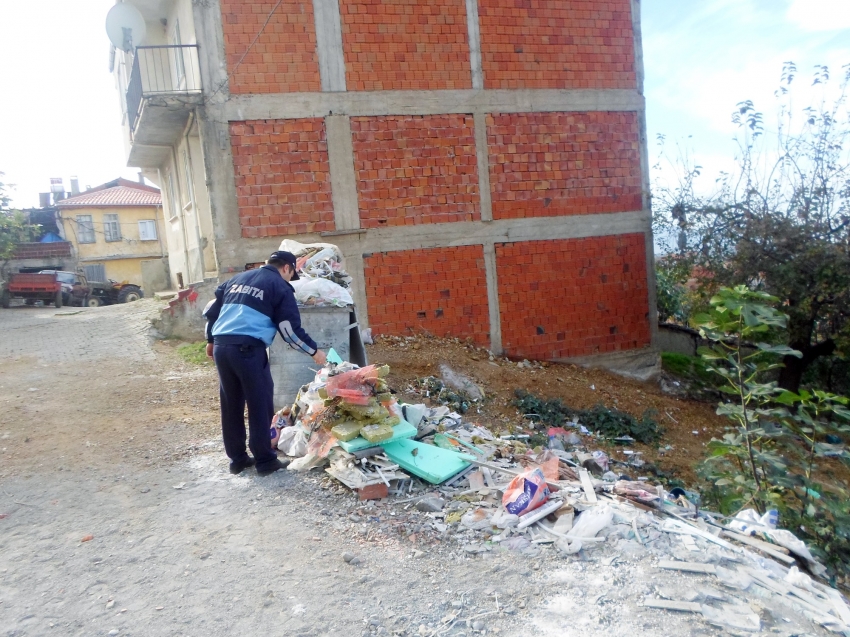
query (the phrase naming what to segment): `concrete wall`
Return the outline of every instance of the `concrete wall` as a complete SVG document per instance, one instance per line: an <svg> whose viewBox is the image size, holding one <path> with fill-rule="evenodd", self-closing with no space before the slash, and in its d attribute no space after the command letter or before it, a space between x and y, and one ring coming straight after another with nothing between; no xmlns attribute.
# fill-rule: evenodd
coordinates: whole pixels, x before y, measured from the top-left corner
<svg viewBox="0 0 850 637"><path fill-rule="evenodd" d="M177 338L187 341L195 341L204 340L205 328L205 321L202 315L203 309L213 298L218 283L215 279L194 284L179 292L177 297L169 302L169 306L161 312L159 319L153 321L153 327L156 332L156 336L160 338Z"/></svg>
<svg viewBox="0 0 850 637"><path fill-rule="evenodd" d="M140 265L141 273L141 284L146 294L153 295L154 293L167 290L171 288L171 282L168 267L167 257L162 259L142 261Z"/></svg>
<svg viewBox="0 0 850 637"><path fill-rule="evenodd" d="M354 293L361 321L380 333L429 332L462 335L509 355L604 361L621 367L625 356L643 368L654 365L655 313L653 249L649 203L639 0L542 0L534 5L506 0L286 0L280 4L258 0L208 0L193 6L194 28L199 43L205 100L196 110L209 207L216 265L222 277L263 259L287 237L338 243L356 283Z"/></svg>

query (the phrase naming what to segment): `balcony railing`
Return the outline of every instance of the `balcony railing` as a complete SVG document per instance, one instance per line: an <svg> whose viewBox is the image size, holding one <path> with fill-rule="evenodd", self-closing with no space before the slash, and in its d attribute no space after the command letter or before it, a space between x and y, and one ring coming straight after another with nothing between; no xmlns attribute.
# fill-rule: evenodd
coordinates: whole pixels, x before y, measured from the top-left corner
<svg viewBox="0 0 850 637"><path fill-rule="evenodd" d="M197 45L163 45L159 46L143 46L137 47L126 94L126 103L130 130L134 131L145 99L157 96L199 94L201 90Z"/></svg>

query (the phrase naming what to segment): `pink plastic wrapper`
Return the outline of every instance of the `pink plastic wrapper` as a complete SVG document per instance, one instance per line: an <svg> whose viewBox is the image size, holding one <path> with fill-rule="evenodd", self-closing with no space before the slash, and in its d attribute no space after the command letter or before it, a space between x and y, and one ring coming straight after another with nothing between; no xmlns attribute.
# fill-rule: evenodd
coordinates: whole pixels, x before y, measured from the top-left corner
<svg viewBox="0 0 850 637"><path fill-rule="evenodd" d="M516 515L522 515L539 507L547 501L550 494L543 472L539 467L524 472L513 478L506 489L503 497L502 504L508 513Z"/></svg>
<svg viewBox="0 0 850 637"><path fill-rule="evenodd" d="M330 398L339 397L354 405L366 405L374 394L374 385L378 375L377 368L372 365L327 378L326 391Z"/></svg>

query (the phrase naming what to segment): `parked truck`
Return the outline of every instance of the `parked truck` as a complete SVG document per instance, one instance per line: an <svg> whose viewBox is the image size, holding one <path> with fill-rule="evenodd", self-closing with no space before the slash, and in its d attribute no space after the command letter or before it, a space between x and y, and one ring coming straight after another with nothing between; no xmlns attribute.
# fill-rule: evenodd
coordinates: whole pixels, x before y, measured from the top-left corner
<svg viewBox="0 0 850 637"><path fill-rule="evenodd" d="M16 273L11 275L0 298L0 304L4 308L9 308L13 298L22 298L28 303L33 303L38 300L42 300L45 304L53 303L56 308L61 308L63 304L63 296L62 285L55 274Z"/></svg>

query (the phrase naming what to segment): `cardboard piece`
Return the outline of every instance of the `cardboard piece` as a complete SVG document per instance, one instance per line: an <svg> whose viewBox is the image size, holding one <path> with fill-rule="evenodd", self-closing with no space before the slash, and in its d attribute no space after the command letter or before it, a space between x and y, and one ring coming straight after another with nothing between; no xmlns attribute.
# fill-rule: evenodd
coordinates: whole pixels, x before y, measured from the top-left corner
<svg viewBox="0 0 850 637"><path fill-rule="evenodd" d="M469 466L466 456L431 445L406 439L380 443L387 457L405 470L433 484L441 484Z"/></svg>
<svg viewBox="0 0 850 637"><path fill-rule="evenodd" d="M403 439L415 437L418 429L406 421L402 420L399 424L393 427L393 436L385 441L381 441L381 445ZM361 436L359 436L347 442L339 441L338 444L344 451L350 453L375 446L375 443L371 443Z"/></svg>

